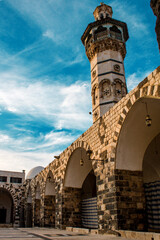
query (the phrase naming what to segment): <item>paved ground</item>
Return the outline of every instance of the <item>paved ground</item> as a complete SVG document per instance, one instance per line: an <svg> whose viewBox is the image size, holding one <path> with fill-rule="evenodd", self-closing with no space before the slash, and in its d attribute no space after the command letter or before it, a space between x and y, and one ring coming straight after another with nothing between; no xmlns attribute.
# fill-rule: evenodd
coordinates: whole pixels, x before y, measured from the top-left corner
<svg viewBox="0 0 160 240"><path fill-rule="evenodd" d="M80 234L78 233L61 230L46 228L16 228L18 229L12 228L0 228L0 240L95 240L93 239L102 240L110 240L108 239L115 240L125 240L125 238L118 237L107 235L102 235Z"/></svg>

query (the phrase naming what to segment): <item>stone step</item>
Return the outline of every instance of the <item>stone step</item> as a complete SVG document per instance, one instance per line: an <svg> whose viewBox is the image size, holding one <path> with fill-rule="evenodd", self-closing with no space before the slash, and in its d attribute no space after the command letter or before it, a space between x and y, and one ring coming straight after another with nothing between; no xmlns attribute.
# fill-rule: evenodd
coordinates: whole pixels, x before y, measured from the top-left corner
<svg viewBox="0 0 160 240"><path fill-rule="evenodd" d="M13 224L0 224L0 228L12 228L13 226Z"/></svg>
<svg viewBox="0 0 160 240"><path fill-rule="evenodd" d="M66 227L66 230L69 231L70 231L81 234L90 234L88 233L94 234L98 234L98 230L96 229L92 229L82 228L70 227Z"/></svg>

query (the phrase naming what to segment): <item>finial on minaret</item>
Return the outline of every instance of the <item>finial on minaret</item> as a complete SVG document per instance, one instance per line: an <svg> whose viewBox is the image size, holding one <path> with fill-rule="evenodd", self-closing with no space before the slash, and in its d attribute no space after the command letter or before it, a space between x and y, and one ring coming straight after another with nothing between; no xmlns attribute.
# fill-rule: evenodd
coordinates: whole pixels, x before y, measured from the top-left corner
<svg viewBox="0 0 160 240"><path fill-rule="evenodd" d="M105 2L100 2L100 6L97 6L94 12L93 13L94 16L96 21L99 20L103 19L104 18L109 17L111 18L113 13L112 8L104 3Z"/></svg>

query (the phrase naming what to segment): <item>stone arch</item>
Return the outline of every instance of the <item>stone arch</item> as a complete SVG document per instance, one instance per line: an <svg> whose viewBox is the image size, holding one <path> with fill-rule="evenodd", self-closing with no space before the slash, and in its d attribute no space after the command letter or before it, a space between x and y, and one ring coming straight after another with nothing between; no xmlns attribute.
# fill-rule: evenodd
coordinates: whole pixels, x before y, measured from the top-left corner
<svg viewBox="0 0 160 240"><path fill-rule="evenodd" d="M34 192L35 188L34 190L32 183L31 185L31 181L30 179L27 183L26 188L26 197L25 195L26 199L25 212L25 226L28 227L32 227L33 221L33 206L34 202L33 200Z"/></svg>
<svg viewBox="0 0 160 240"><path fill-rule="evenodd" d="M94 85L91 92L92 97L92 101L95 106L98 98L98 89L99 87L97 83L95 84Z"/></svg>
<svg viewBox="0 0 160 240"><path fill-rule="evenodd" d="M80 147L77 147L71 155L68 162L66 169L64 181L64 185L65 187L82 188L82 183L83 185L84 180L88 174L91 170L92 169L92 165L91 161L88 160L86 152L84 148Z"/></svg>
<svg viewBox="0 0 160 240"><path fill-rule="evenodd" d="M151 96L144 87L141 91L141 96L137 97L137 92L131 96L126 105L123 109L118 122L116 130L114 134L115 143L116 149L116 168L119 169L133 170L137 171L142 170L142 161L145 151L147 147L150 142L160 130L158 122L160 118L157 113L160 105L160 98L158 97ZM148 105L151 117L152 117L153 123L150 129L145 126L145 119L147 114L145 106L145 102ZM129 167L129 158L131 162L131 155L134 160L132 158L133 165ZM137 145L137 152L135 150ZM141 146L143 149L140 150ZM148 130L148 135L146 135ZM135 135L135 140L133 137ZM132 148L133 154L131 151ZM124 138L124 134L126 135Z"/></svg>
<svg viewBox="0 0 160 240"><path fill-rule="evenodd" d="M3 224L13 224L14 222L14 218L16 206L17 205L15 200L17 200L13 197L14 195L10 189L11 188L0 187L0 223Z"/></svg>
<svg viewBox="0 0 160 240"><path fill-rule="evenodd" d="M116 26L114 24L111 28L110 26L110 36L113 38L120 40L122 40L122 34L121 30L118 30L120 29Z"/></svg>
<svg viewBox="0 0 160 240"><path fill-rule="evenodd" d="M159 196L160 188L160 149L160 132L150 143L147 148L144 155L143 164L143 179L145 192L146 202L147 217L148 229L152 231L156 231L160 232L160 218L159 214L160 210L160 194Z"/></svg>
<svg viewBox="0 0 160 240"><path fill-rule="evenodd" d="M101 98L108 97L111 95L111 81L108 79L103 79L99 84L100 92L100 96Z"/></svg>
<svg viewBox="0 0 160 240"><path fill-rule="evenodd" d="M108 31L107 27L105 27L101 25L101 26L98 27L94 32L94 39L96 40L100 40L105 37L108 33Z"/></svg>
<svg viewBox="0 0 160 240"><path fill-rule="evenodd" d="M66 159L64 163L64 168L63 172L64 170L63 174L65 178L66 167L67 169L68 162L73 152L78 148L83 148L87 151L91 149L89 144L85 141L77 141L73 143L72 143L69 148L66 154Z"/></svg>
<svg viewBox="0 0 160 240"><path fill-rule="evenodd" d="M10 194L13 200L14 207L15 205L16 207L18 203L17 202L17 197L15 193L11 187L9 186L3 186L3 188L1 188L7 190Z"/></svg>
<svg viewBox="0 0 160 240"><path fill-rule="evenodd" d="M124 88L124 84L122 80L117 78L115 80L114 78L113 85L113 90L114 94L116 97L120 97L120 98L126 94L126 92Z"/></svg>
<svg viewBox="0 0 160 240"><path fill-rule="evenodd" d="M45 195L50 195L55 196L56 195L55 188L55 180L53 174L51 170L49 170L46 178L45 187Z"/></svg>
<svg viewBox="0 0 160 240"><path fill-rule="evenodd" d="M98 228L97 209L97 201L96 178L92 164L93 164L89 159L86 151L90 149L89 145L85 142L81 141L82 142L77 142L72 145L72 147L68 153L68 159L67 164L65 169L65 173L63 185L64 201L65 210L63 218L66 225L67 226L85 227L92 228ZM94 209L95 214L96 215L92 214L92 221L89 220L91 215L90 208Z"/></svg>
<svg viewBox="0 0 160 240"><path fill-rule="evenodd" d="M40 199L41 197L42 192L40 183L38 180L35 184L35 199Z"/></svg>
<svg viewBox="0 0 160 240"><path fill-rule="evenodd" d="M92 37L92 36L91 32L88 36L87 41L86 39L86 44L88 44L88 43Z"/></svg>
<svg viewBox="0 0 160 240"><path fill-rule="evenodd" d="M115 168L116 176L118 180L115 182L116 186L117 195L122 196L124 200L118 199L117 205L121 213L118 217L120 225L122 229L126 228L132 230L142 229L145 230L147 229L146 207L145 191L143 175L144 170L143 165L144 157L146 150L156 135L160 133L160 113L159 115L160 107L160 86L154 83L156 85L151 85L147 78L144 81L140 83L136 89L135 89L121 101L117 104L117 108L121 106L119 113L120 117L118 118L117 123L115 127L116 130L114 134L112 146L113 146L112 153L115 158ZM146 107L146 102L148 107L148 112L152 120L152 125L149 127L147 127L145 122L147 114ZM130 219L132 218L130 208L136 217L132 220L132 224L130 224Z"/></svg>
<svg viewBox="0 0 160 240"><path fill-rule="evenodd" d="M46 169L45 176L44 181L45 179L45 183L43 187L43 216L40 217L43 218L43 225L46 227L55 227L55 206L56 188L55 181L53 173L50 166Z"/></svg>

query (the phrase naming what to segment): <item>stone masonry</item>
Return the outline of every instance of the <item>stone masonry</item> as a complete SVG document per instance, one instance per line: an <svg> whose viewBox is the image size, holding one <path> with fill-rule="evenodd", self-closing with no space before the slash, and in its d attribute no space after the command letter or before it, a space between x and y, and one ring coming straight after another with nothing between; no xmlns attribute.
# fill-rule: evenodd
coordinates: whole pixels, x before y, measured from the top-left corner
<svg viewBox="0 0 160 240"><path fill-rule="evenodd" d="M27 198L27 190L30 186L32 190L32 206L34 206L34 202L35 190L38 183L40 184L41 197L40 216L40 226L44 225L43 221L45 212L44 208L45 198L45 185L49 171L51 171L54 177L56 195L55 198L55 228L64 228L68 226L81 226L80 216L81 212L79 203L80 199L80 192L76 189L65 189L64 184L65 176L70 158L74 151L79 148L88 149L92 150L91 159L93 171L96 177L97 191L98 225L99 232L124 230L146 230L145 209L145 201L143 185L142 172L140 171L129 171L116 169L116 151L122 127L127 117L135 103L141 99L145 98L156 99L160 99L160 67L159 67L146 78L133 90L123 98L98 120L84 133L66 149L61 153L59 159L56 159L52 162L33 179L26 183L26 200Z"/></svg>

